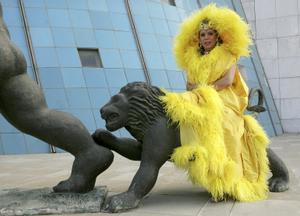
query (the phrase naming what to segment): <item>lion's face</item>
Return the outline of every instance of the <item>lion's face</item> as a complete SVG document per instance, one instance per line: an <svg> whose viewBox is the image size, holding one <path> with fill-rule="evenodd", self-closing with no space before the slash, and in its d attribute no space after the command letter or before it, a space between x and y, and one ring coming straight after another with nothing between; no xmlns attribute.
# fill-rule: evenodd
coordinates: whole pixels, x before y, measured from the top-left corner
<svg viewBox="0 0 300 216"><path fill-rule="evenodd" d="M100 110L101 116L106 122L106 128L110 131L114 131L119 129L125 126L128 118L129 107L129 103L126 96L122 93L118 93L112 97L111 98L109 102L103 106Z"/></svg>

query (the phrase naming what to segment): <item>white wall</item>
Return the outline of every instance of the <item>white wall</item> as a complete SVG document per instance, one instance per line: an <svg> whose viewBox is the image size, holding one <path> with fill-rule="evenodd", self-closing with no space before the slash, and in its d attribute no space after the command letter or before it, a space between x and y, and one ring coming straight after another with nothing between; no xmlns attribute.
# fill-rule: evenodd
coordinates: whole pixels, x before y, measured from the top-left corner
<svg viewBox="0 0 300 216"><path fill-rule="evenodd" d="M290 133L300 132L300 0L242 0L242 2L247 18L252 30L265 71L282 123L284 131Z"/></svg>

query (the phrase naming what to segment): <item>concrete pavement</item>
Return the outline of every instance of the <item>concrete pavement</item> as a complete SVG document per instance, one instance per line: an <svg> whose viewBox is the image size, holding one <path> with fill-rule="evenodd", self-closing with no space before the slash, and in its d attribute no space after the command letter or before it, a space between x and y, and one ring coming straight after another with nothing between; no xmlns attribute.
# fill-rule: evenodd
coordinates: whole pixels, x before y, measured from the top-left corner
<svg viewBox="0 0 300 216"><path fill-rule="evenodd" d="M181 170L175 168L173 164L168 162L162 167L156 184L151 192L142 202L139 208L123 213L112 214L116 216L216 216L220 215L225 216L238 216L242 215L267 216L265 215L280 216L284 215L293 216L300 215L300 186L299 182L300 176L300 134L288 134L278 137L272 138L271 148L282 158L289 168L291 181L289 191L282 193L270 193L267 200L258 202L244 203L230 201L214 203L210 199L210 195L204 190L194 186L188 181L185 173ZM73 157L69 154L61 154L12 155L8 156L0 156L0 189L17 188L24 188L29 189L54 186L60 181L66 179L69 175L71 168ZM139 165L139 162L134 162L115 154L115 159L113 165L105 172L97 178L97 185L106 185L109 190L109 194L114 194L125 191L128 187ZM111 214L102 213L82 214L83 215L101 215L106 216Z"/></svg>

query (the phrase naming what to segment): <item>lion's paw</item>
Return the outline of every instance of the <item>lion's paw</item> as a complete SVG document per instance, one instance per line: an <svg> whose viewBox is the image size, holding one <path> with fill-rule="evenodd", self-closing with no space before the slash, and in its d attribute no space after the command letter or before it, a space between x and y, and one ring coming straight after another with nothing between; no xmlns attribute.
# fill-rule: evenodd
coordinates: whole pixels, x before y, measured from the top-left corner
<svg viewBox="0 0 300 216"><path fill-rule="evenodd" d="M285 191L289 189L289 182L286 178L280 177L272 177L268 180L269 184L269 191L274 192L281 192Z"/></svg>
<svg viewBox="0 0 300 216"><path fill-rule="evenodd" d="M125 192L123 193L109 197L107 201L105 202L103 210L106 212L108 212L115 213L124 211L138 207L140 200L141 199L136 198L136 197L133 193Z"/></svg>
<svg viewBox="0 0 300 216"><path fill-rule="evenodd" d="M97 144L107 147L109 147L111 143L115 142L117 139L117 137L110 132L106 130L102 129L97 129L92 135L92 137Z"/></svg>

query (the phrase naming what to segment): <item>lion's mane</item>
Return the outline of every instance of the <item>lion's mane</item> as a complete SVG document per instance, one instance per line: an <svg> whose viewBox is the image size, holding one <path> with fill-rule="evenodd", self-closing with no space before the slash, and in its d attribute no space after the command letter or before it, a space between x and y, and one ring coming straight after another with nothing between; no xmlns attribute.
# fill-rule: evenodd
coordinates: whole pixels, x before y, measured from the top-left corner
<svg viewBox="0 0 300 216"><path fill-rule="evenodd" d="M132 82L121 88L120 92L127 97L128 102L130 106L128 115L128 119L127 123L125 127L135 138L141 141L143 139L145 132L153 123L155 121L160 117L166 116L164 110L163 105L159 98L161 96L165 94L158 88L154 86L149 85L144 82Z"/></svg>

